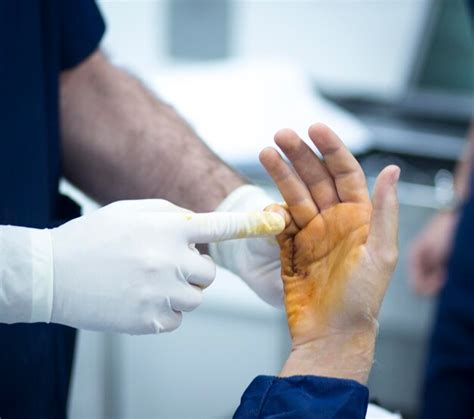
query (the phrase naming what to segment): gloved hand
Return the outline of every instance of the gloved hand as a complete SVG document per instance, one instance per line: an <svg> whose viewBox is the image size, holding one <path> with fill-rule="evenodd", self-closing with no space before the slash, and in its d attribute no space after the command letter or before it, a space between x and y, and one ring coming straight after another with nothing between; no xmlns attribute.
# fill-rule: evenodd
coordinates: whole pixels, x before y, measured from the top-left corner
<svg viewBox="0 0 474 419"><path fill-rule="evenodd" d="M278 244L273 236L257 238L250 238L242 240L232 240L215 243L211 243L209 247L210 253L215 262L241 277L252 290L261 298L268 303L276 307L283 307L283 284L281 278L281 269ZM216 211L242 212L249 211L261 211L275 201L259 187L248 185L244 185L232 192L219 206Z"/></svg>
<svg viewBox="0 0 474 419"><path fill-rule="evenodd" d="M15 297L18 302L33 299L29 305L33 307L30 319L20 321L49 321L84 329L123 332L133 334L157 333L176 329L181 322L182 312L194 310L201 302L203 289L213 281L215 274L215 265L209 257L201 256L195 248L193 243L206 243L210 241L264 234L276 234L284 229L284 221L279 215L271 213L229 214L221 213L195 214L162 200L119 201L88 215L73 220L54 230L20 229L30 231L33 250L20 253L32 255L30 267L33 272L31 292L26 295L16 292ZM0 322L2 313L2 301L0 297ZM25 278L13 278L26 284ZM48 243L52 250L47 251ZM16 321L10 317L8 321Z"/></svg>

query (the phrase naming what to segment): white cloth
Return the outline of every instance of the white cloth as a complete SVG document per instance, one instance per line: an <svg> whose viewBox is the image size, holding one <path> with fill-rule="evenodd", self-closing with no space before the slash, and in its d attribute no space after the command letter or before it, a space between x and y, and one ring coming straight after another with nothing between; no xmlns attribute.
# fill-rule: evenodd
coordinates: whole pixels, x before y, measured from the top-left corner
<svg viewBox="0 0 474 419"><path fill-rule="evenodd" d="M279 247L274 236L256 238L250 238L242 240L232 240L209 244L210 253L215 262L241 277L253 291L268 303L276 307L283 307L283 284L281 278L281 267L279 253ZM260 211L275 201L261 188L250 185L244 185L233 191L219 206L215 211Z"/></svg>

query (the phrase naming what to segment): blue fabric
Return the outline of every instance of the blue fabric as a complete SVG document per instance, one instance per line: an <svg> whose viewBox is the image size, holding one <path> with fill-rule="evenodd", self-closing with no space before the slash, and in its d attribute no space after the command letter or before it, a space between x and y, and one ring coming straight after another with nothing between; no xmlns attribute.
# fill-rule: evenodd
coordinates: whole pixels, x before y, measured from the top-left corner
<svg viewBox="0 0 474 419"><path fill-rule="evenodd" d="M234 415L234 419L255 419L259 418L278 419L289 419L316 418L321 419L350 418L354 419L365 418L368 404L368 388L355 381L323 377L309 376L298 376L283 378L268 376L257 376L246 390L241 399L241 403Z"/></svg>
<svg viewBox="0 0 474 419"><path fill-rule="evenodd" d="M441 291L429 347L427 364L423 386L421 419L442 419L447 418L472 419L474 415L474 259L473 255L474 243L474 172L470 181L470 197L463 208L454 241L453 249L448 266L447 279L444 287ZM469 9L474 28L474 0L467 0Z"/></svg>
<svg viewBox="0 0 474 419"><path fill-rule="evenodd" d="M78 207L58 193L58 184L61 173L58 96L59 78L60 71L77 65L96 49L104 31L105 25L93 0L0 0L0 7L0 194L0 223L42 228L52 226L79 215ZM74 329L56 325L36 324L32 325L21 324L17 325L0 325L0 418L63 418L66 414L66 404L75 337Z"/></svg>
<svg viewBox="0 0 474 419"><path fill-rule="evenodd" d="M474 201L473 196L474 177L471 177L471 197L464 207L455 238L452 253L448 267L448 275L445 287L441 291L440 297L430 344L423 394L423 407L421 417L426 419L463 418L474 418L474 260L473 256L474 242Z"/></svg>

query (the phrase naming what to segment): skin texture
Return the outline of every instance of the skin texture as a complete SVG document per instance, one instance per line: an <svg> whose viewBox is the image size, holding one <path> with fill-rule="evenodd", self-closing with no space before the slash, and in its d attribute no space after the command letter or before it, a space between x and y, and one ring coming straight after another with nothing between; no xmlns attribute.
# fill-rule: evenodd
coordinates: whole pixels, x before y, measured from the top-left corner
<svg viewBox="0 0 474 419"><path fill-rule="evenodd" d="M275 182L286 202L283 206L275 205L266 209L279 212L285 217L287 227L277 238L281 250L282 278L284 283L285 303L292 342L292 351L280 375L312 374L355 379L365 384L372 362L378 312L398 257L398 203L396 193L396 185L399 175L399 168L395 166L386 167L378 177L373 198L370 200L364 174L358 163L334 132L322 124L315 124L309 128L309 136L325 160L321 160L293 131L285 129L276 133L275 142L291 162L291 166L283 160L275 149L267 148L260 155L261 162Z"/></svg>
<svg viewBox="0 0 474 419"><path fill-rule="evenodd" d="M173 108L152 95L141 83L125 72L112 65L100 51L96 51L80 65L62 73L60 81L61 131L64 171L67 178L87 194L102 204L125 199L161 198L197 212L213 211L229 193L246 182L212 152Z"/></svg>
<svg viewBox="0 0 474 419"><path fill-rule="evenodd" d="M295 228L280 235L278 241L281 249L282 273L285 288L285 300L289 326L295 345L303 344L318 337L344 330L346 326L357 320L362 328L373 320L370 313L374 311L367 307L367 313L361 312L359 306L367 304L360 292L360 278L353 278L355 269L365 272L371 263L364 250L368 235L371 210L371 206L366 204L341 203L329 208L312 218L310 222L301 229Z"/></svg>

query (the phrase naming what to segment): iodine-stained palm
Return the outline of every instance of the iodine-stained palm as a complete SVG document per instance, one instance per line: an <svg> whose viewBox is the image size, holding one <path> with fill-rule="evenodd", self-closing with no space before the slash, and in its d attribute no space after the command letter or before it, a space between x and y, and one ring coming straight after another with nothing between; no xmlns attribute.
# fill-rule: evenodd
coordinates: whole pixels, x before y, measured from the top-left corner
<svg viewBox="0 0 474 419"><path fill-rule="evenodd" d="M398 205L396 195L396 184L400 170L393 166L385 168L377 179L373 199L370 199L363 171L356 160L335 133L325 126L318 124L310 127L309 136L324 156L322 161L291 129L278 132L274 140L291 162L291 166L272 148L265 149L261 154L261 161L275 182L285 201L284 205L273 205L266 209L279 212L286 217L286 228L277 238L281 251L282 279L284 283L285 301L289 327L294 347L330 335L362 332L375 327L381 302L397 260Z"/></svg>
<svg viewBox="0 0 474 419"><path fill-rule="evenodd" d="M340 203L318 214L306 225L299 229L294 222L277 238L281 249L282 277L284 282L285 302L289 326L295 345L314 338L343 330L348 322L361 321L361 328L366 321L372 321L370 309L361 312L360 307L365 301L359 297L363 287L360 280L367 265L371 263L365 246L367 241L370 221L371 204Z"/></svg>

